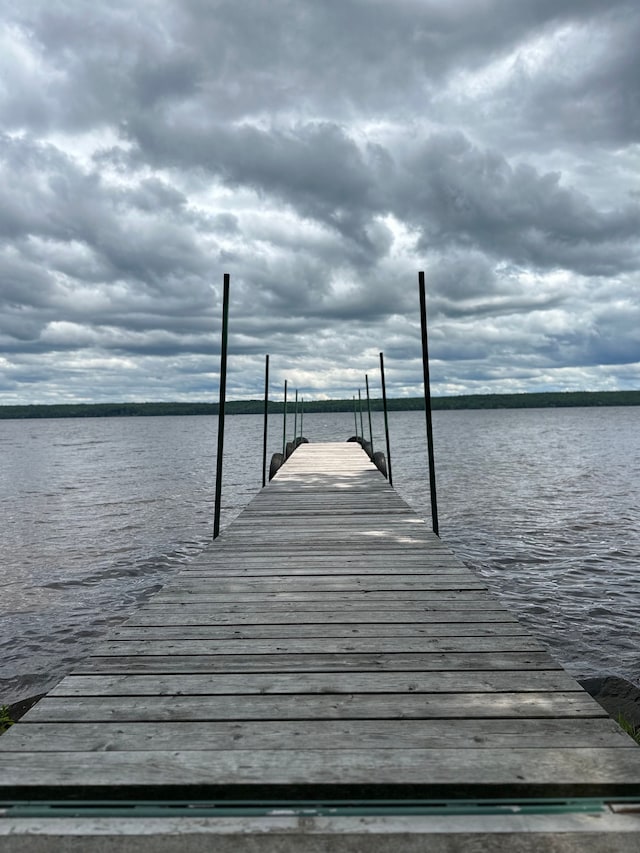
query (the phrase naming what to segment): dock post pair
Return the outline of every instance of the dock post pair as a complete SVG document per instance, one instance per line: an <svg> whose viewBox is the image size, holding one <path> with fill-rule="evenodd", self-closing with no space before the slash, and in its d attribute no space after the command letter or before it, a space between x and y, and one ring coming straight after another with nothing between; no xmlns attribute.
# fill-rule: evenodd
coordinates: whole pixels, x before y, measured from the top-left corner
<svg viewBox="0 0 640 853"><path fill-rule="evenodd" d="M220 379L216 469L214 522L214 539L219 536L220 520L226 389L228 338L228 317L229 311L230 275L225 273L223 280L223 304ZM419 291L421 320L425 406L427 436L432 524L434 534L439 535L432 418L428 348L425 284L424 271L419 273ZM388 424L388 419L383 354L380 352L380 361L384 410L388 473L390 485L392 485L392 479ZM267 354L265 373L265 402L263 452L263 487L266 482L266 456L268 405L269 356ZM283 445L286 443L287 383L285 379ZM365 375L369 413L369 426L372 449L373 443L368 379ZM361 431L364 435L361 396L359 390ZM297 390L296 392L296 422L297 418ZM283 446L283 458L286 450Z"/></svg>

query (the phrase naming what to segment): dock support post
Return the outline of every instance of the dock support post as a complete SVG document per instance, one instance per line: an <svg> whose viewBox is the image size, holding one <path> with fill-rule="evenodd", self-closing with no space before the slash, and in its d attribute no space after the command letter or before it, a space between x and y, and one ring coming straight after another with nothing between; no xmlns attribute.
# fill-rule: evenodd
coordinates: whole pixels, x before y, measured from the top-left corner
<svg viewBox="0 0 640 853"><path fill-rule="evenodd" d="M361 389L358 389L359 414L360 422L360 433L363 443L364 441L364 436L363 415L362 406Z"/></svg>
<svg viewBox="0 0 640 853"><path fill-rule="evenodd" d="M439 537L439 531L436 486L431 403L428 347L425 283L424 272L420 271L419 276L419 287L421 322L424 384L425 406L428 451L430 494L432 518L432 530Z"/></svg>
<svg viewBox="0 0 640 853"><path fill-rule="evenodd" d="M294 427L293 438L294 444L297 437L297 432L298 410L298 389L296 389L295 394L295 399L294 422Z"/></svg>
<svg viewBox="0 0 640 853"><path fill-rule="evenodd" d="M265 383L264 406L263 448L262 477L262 487L266 487L266 473L267 451L268 429L268 408L269 386L269 354L267 354L265 360Z"/></svg>
<svg viewBox="0 0 640 853"><path fill-rule="evenodd" d="M304 398L301 398L300 419L300 437L302 440L303 434L303 428L304 406Z"/></svg>
<svg viewBox="0 0 640 853"><path fill-rule="evenodd" d="M373 459L374 450L372 428L371 408L370 399L370 394L369 387L368 376L369 375L365 374L366 391L367 401L368 418L370 438L370 455Z"/></svg>
<svg viewBox="0 0 640 853"><path fill-rule="evenodd" d="M383 403L384 420L387 457L387 468L389 484L393 486L392 473L388 419L388 412L386 390L384 363L383 353L381 351L379 355L380 361L381 380Z"/></svg>
<svg viewBox="0 0 640 853"><path fill-rule="evenodd" d="M284 385L284 394L283 417L283 447L282 449L283 463L286 458L286 432L287 410L287 381L285 378Z"/></svg>
<svg viewBox="0 0 640 853"><path fill-rule="evenodd" d="M223 301L220 370L219 398L217 446L216 471L213 538L215 539L219 536L220 520L224 435L226 391L227 358L230 275L225 273L223 280Z"/></svg>
<svg viewBox="0 0 640 853"><path fill-rule="evenodd" d="M356 440L358 436L357 412L356 401L355 395L353 395L354 413L354 425Z"/></svg>

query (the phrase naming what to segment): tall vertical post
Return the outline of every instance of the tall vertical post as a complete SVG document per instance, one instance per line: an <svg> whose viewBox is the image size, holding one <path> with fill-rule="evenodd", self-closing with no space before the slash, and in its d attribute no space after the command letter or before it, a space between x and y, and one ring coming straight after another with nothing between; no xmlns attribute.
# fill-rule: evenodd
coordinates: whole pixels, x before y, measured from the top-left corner
<svg viewBox="0 0 640 853"><path fill-rule="evenodd" d="M282 448L283 461L284 463L286 452L286 432L287 410L287 381L285 378L284 385L284 394L283 417L283 450Z"/></svg>
<svg viewBox="0 0 640 853"><path fill-rule="evenodd" d="M295 396L295 403L294 422L294 426L293 439L295 443L297 436L298 407L298 389L296 389Z"/></svg>
<svg viewBox="0 0 640 853"><path fill-rule="evenodd" d="M355 433L356 439L358 436L357 413L356 400L355 395L353 395L354 411L354 423Z"/></svg>
<svg viewBox="0 0 640 853"><path fill-rule="evenodd" d="M370 438L370 451L371 457L373 457L374 449L373 443L372 424L371 412L370 395L368 377L365 373L366 392L367 400L368 418Z"/></svg>
<svg viewBox="0 0 640 853"><path fill-rule="evenodd" d="M301 398L300 420L300 437L302 440L303 434L303 428L304 406L304 398Z"/></svg>
<svg viewBox="0 0 640 853"><path fill-rule="evenodd" d="M420 271L419 276L419 287L421 322L425 405L429 469L430 492L433 532L439 536L434 452L429 368L426 304L425 283L424 272Z"/></svg>
<svg viewBox="0 0 640 853"><path fill-rule="evenodd" d="M391 457L390 450L390 443L388 421L388 412L384 364L384 359L383 354L381 351L379 355L380 361L381 380L383 403L384 420L387 457L387 467L389 484L393 486L392 473Z"/></svg>
<svg viewBox="0 0 640 853"><path fill-rule="evenodd" d="M360 433L363 443L364 441L364 434L363 417L362 406L361 389L358 389L359 412L360 424Z"/></svg>
<svg viewBox="0 0 640 853"><path fill-rule="evenodd" d="M269 356L267 353L265 360L265 383L264 406L263 448L262 477L262 487L266 487L267 470L266 472L267 458L268 422L269 381Z"/></svg>
<svg viewBox="0 0 640 853"><path fill-rule="evenodd" d="M229 296L230 286L230 274L224 274L223 283L223 300L220 369L219 398L217 447L216 470L213 538L215 539L219 536L220 522L222 479L225 416L226 388L228 331Z"/></svg>

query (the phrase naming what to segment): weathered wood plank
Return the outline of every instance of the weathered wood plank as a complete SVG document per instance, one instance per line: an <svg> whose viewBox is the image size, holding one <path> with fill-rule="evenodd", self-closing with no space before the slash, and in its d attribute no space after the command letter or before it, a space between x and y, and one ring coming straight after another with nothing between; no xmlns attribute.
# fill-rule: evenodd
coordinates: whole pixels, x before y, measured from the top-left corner
<svg viewBox="0 0 640 853"><path fill-rule="evenodd" d="M240 517L225 543L249 541L252 532L259 531L261 539L274 543L278 538L291 541L298 538L320 540L322 545L328 549L335 548L336 541L343 541L347 547L362 547L374 550L380 543L395 548L406 545L429 542L431 534L423 522L407 514L389 514L385 511L375 512L370 511L367 515L352 515L345 510L339 519L335 513L332 518L307 515L301 517L295 509L283 526L259 520L258 517ZM324 537L329 534L333 535L333 539L327 541ZM380 522L384 522L384 527L380 528Z"/></svg>
<svg viewBox="0 0 640 853"><path fill-rule="evenodd" d="M488 625L520 626L517 620L505 611L477 609L461 610L444 609L368 610L360 608L345 608L341 610L316 608L303 610L283 607L257 608L212 608L204 606L189 607L180 604L161 607L150 605L133 614L126 622L124 626L235 626L240 629L251 625L296 626L324 624L354 626L373 624L379 626L383 631L388 627L392 631L395 624L412 626L416 629L426 626L441 626L442 630L449 630L447 626L465 624L470 627Z"/></svg>
<svg viewBox="0 0 640 853"><path fill-rule="evenodd" d="M516 622L463 623L439 623L423 625L413 623L371 624L337 624L330 622L319 622L314 624L266 625L254 625L240 626L233 624L224 626L200 625L185 626L181 625L160 625L155 627L126 625L113 631L110 638L119 641L203 640L316 639L316 644L323 643L325 638L350 638L355 637L416 639L420 637L526 637L530 640L530 635Z"/></svg>
<svg viewBox="0 0 640 853"><path fill-rule="evenodd" d="M179 697L187 695L299 693L380 693L384 692L407 693L522 692L581 691L573 678L561 670L548 671L446 672L377 672L266 674L218 674L214 678L198 675L160 675L68 676L47 695L54 697L135 695L167 695Z"/></svg>
<svg viewBox="0 0 640 853"><path fill-rule="evenodd" d="M476 579L469 573L457 573L438 577L428 576L408 576L399 575L345 576L283 576L268 578L231 578L227 576L220 576L205 582L199 578L189 579L182 577L171 584L172 594L186 596L211 593L215 595L240 592L247 593L283 593L300 591L305 592L354 591L362 591L369 595L377 592L416 591L427 591L445 589L486 589L485 585Z"/></svg>
<svg viewBox="0 0 640 853"><path fill-rule="evenodd" d="M445 671L490 670L547 670L560 669L559 665L553 663L545 652L445 653L434 653L428 654L333 654L327 653L284 655L221 655L187 655L93 656L80 663L75 670L76 674L120 673L143 674L162 673L283 672L380 671Z"/></svg>
<svg viewBox="0 0 640 853"><path fill-rule="evenodd" d="M385 536L374 537L373 530L366 530L360 525L348 525L316 527L309 519L304 526L299 525L287 525L286 533L267 527L261 529L255 524L247 527L244 531L236 530L233 536L227 541L226 545L251 548L252 542L254 549L258 541L261 554L263 547L269 546L280 549L284 543L292 543L303 542L316 544L320 553L330 554L337 551L337 546L356 547L362 552L370 551L378 553L384 550L395 553L400 543L409 551L417 552L419 548L428 543L428 537L422 536L420 532L404 524L397 524L394 532L387 529ZM382 516L379 521L384 523Z"/></svg>
<svg viewBox="0 0 640 853"><path fill-rule="evenodd" d="M284 725L282 721L238 721L114 723L21 723L11 728L11 736L0 737L0 753L32 751L53 752L129 751L136 752L178 749L182 751L221 750L272 750L287 751L309 749L333 751L351 749L355 743L362 749L482 749L541 748L626 748L631 740L613 721L599 718L574 718L568 720L547 718L450 720L303 720Z"/></svg>
<svg viewBox="0 0 640 853"><path fill-rule="evenodd" d="M179 786L187 791L204 787L209 790L225 790L242 785L261 790L293 786L302 791L311 788L318 795L324 785L343 790L349 785L355 785L366 797L381 789L412 790L415 794L444 797L450 794L495 793L504 790L506 797L544 793L548 796L590 796L604 787L618 795L637 794L638 766L637 747L626 748L502 749L368 749L324 750L229 750L123 752L59 753L3 753L3 784L19 792L33 786L51 786L61 794L67 789L92 789L108 792L114 788L139 786L159 792Z"/></svg>
<svg viewBox="0 0 640 853"><path fill-rule="evenodd" d="M284 565L276 559L251 565L246 561L230 564L226 561L219 566L207 569L191 567L184 570L180 576L180 580L195 581L211 581L219 579L249 578L264 579L283 577L338 577L366 572L367 576L379 575L393 577L397 573L417 579L432 577L469 575L469 570L461 566L436 564L427 567L417 559L413 564L406 562L391 565L389 561L373 563L367 568L363 563L346 565L340 561L324 564L313 564L305 566L298 564Z"/></svg>
<svg viewBox="0 0 640 853"><path fill-rule="evenodd" d="M258 565L268 562L276 566L280 564L287 566L344 566L359 565L365 568L369 565L386 564L392 566L398 561L410 565L414 564L428 568L432 566L449 566L460 565L460 561L449 551L440 551L433 547L430 542L417 548L400 547L380 553L375 550L344 546L332 553L331 546L311 552L297 552L295 542L289 543L284 538L278 554L264 554L254 542L254 547L241 550L233 546L216 547L216 551L206 550L195 556L191 562L185 567L185 571L198 570L202 567L218 567L222 565Z"/></svg>
<svg viewBox="0 0 640 853"><path fill-rule="evenodd" d="M351 637L346 639L327 637L322 640L323 653L344 655L368 653L393 654L416 653L420 654L439 653L518 652L543 651L543 646L530 635L498 637L441 637L403 638L385 637L367 638ZM111 640L96 645L94 656L123 655L144 655L159 656L175 654L180 655L284 655L288 656L314 654L318 648L318 640L305 638L290 640L283 638L272 640L253 639L249 640L125 640Z"/></svg>
<svg viewBox="0 0 640 853"><path fill-rule="evenodd" d="M189 602L214 598L223 601L284 601L294 603L312 600L339 601L342 594L349 596L345 601L352 602L377 600L383 608L387 602L400 601L412 601L430 603L432 592L483 592L487 587L458 578L449 582L444 580L429 584L418 584L414 586L400 583L394 586L393 582L365 585L333 584L311 583L307 585L304 580L291 583L285 582L278 584L248 582L244 587L241 579L236 583L218 583L214 581L191 586L178 585L156 595L153 599L158 603L175 599Z"/></svg>
<svg viewBox="0 0 640 853"><path fill-rule="evenodd" d="M417 531L418 535L431 533L424 521L418 517L407 508L404 512L389 513L388 503L377 510L373 500L367 509L357 512L352 509L351 502L344 506L345 512L338 517L335 512L336 503L330 504L325 497L325 508L333 511L317 518L317 525L309 526L307 516L299 514L298 509L306 507L304 501L297 501L296 509L287 519L285 530L300 528L309 531L336 528L343 530L353 527L359 527L372 533L371 520L383 515L388 516L388 524L381 530L374 531L379 538L390 532L399 529ZM229 538L239 537L249 528L263 528L273 533L278 531L279 526L266 523L261 514L252 514L250 510L238 517L237 522L229 531ZM308 509L317 509L317 505ZM276 509L279 503L275 501Z"/></svg>
<svg viewBox="0 0 640 853"><path fill-rule="evenodd" d="M482 590L441 590L426 594L416 592L412 595L400 593L348 593L286 594L280 596L276 594L221 596L218 601L214 595L205 594L200 601L192 595L185 599L177 597L175 603L170 600L169 587L161 599L159 592L144 608L168 608L171 604L195 611L199 608L212 611L217 603L219 609L225 612L267 610L273 613L279 608L289 611L310 609L316 611L320 609L336 611L354 612L358 609L375 610L399 610L433 612L444 609L458 610L467 609L473 611L496 609L496 601L490 594Z"/></svg>
<svg viewBox="0 0 640 853"><path fill-rule="evenodd" d="M29 720L36 722L56 722L143 721L250 720L351 719L415 719L447 718L479 719L490 717L551 717L607 717L606 712L585 692L557 692L434 694L425 693L375 694L275 694L265 695L243 694L241 703L228 695L181 696L178 702L173 697L155 696L44 697L29 713Z"/></svg>
<svg viewBox="0 0 640 853"><path fill-rule="evenodd" d="M484 586L467 584L463 587L444 584L442 589L430 591L426 590L407 591L403 590L375 591L331 591L257 592L217 593L213 590L209 592L185 594L172 593L170 588L154 597L155 604L175 602L196 603L217 602L221 604L236 603L261 603L282 602L290 605L305 602L336 602L371 605L374 601L383 607L385 603L410 602L427 604L434 601L441 600L446 596L452 601L461 602L464 593L483 592Z"/></svg>
<svg viewBox="0 0 640 853"><path fill-rule="evenodd" d="M355 534L341 536L327 532L323 534L314 532L314 535L295 537L291 536L288 543L290 548L298 547L312 548L320 553L329 556L336 556L341 548L353 543ZM388 556L396 552L397 545L396 539L384 539L373 542L368 540L365 546L361 537L358 543L360 553L365 554L368 550L384 556ZM259 542L260 553L267 558L279 554L283 546L287 544L287 540L282 541L282 537L273 537L272 541L253 538L253 548L257 547L256 542ZM428 547L428 541L415 536L402 535L397 538L402 540L408 552L417 554L420 548ZM227 545L238 548L240 551L251 548L251 539L248 532L246 537L227 540ZM327 536L334 536L331 545L327 546Z"/></svg>

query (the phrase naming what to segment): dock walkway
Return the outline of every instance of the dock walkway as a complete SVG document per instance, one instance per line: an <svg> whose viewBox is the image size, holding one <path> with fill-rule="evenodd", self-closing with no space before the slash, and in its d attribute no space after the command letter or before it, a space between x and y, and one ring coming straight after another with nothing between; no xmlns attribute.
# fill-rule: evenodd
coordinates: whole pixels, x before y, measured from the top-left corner
<svg viewBox="0 0 640 853"><path fill-rule="evenodd" d="M192 798L241 799L432 798L623 797L640 793L640 749L492 596L481 579L465 567L389 485L356 443L302 444L273 479L210 547L104 642L0 740L0 798Z"/></svg>

